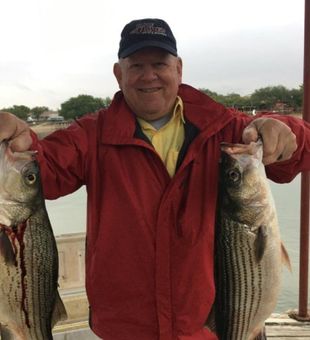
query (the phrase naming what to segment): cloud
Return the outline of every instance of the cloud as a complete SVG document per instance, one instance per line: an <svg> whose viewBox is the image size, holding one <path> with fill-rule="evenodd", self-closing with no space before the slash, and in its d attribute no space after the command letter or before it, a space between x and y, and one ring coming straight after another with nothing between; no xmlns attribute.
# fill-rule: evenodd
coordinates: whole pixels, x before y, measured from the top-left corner
<svg viewBox="0 0 310 340"><path fill-rule="evenodd" d="M128 21L143 17L161 17L169 22L178 40L179 51L184 63L184 81L198 87L206 87L221 93L231 92L248 93L259 87L280 83L288 87L298 86L302 80L302 68L303 2L287 0L262 0L258 1L238 0L196 0L194 6L184 6L176 0L158 0L157 5L150 8L148 4L141 0L133 0L129 3L121 3L112 1L92 0L87 1L79 0L31 0L25 1L12 0L0 2L1 19L0 25L2 53L0 55L0 107L22 103L28 106L44 105L56 110L64 100L81 93L104 97L111 96L119 89L112 73L113 62L115 63L121 29Z"/></svg>
<svg viewBox="0 0 310 340"><path fill-rule="evenodd" d="M290 88L299 86L302 82L303 48L303 38L300 32L300 28L293 26L288 26L275 29L271 32L265 29L256 29L230 34L223 34L214 39L210 39L201 47L195 61L190 55L191 53L189 48L184 48L185 74L185 81L192 83L199 87L205 87L220 93L235 92L242 94L248 94L260 87L281 84Z"/></svg>

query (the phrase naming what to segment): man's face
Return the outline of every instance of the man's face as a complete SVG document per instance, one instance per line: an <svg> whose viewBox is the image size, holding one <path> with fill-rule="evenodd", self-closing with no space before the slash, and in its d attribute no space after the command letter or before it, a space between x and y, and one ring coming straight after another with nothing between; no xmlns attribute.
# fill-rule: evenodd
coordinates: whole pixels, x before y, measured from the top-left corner
<svg viewBox="0 0 310 340"><path fill-rule="evenodd" d="M179 86L181 82L182 74L182 62L180 58L176 57L161 49L157 48L145 48L133 54L126 58L122 59L114 65L114 73L117 79L119 86L123 93L127 103L134 113L138 116L149 121L158 119L171 112L174 106Z"/></svg>

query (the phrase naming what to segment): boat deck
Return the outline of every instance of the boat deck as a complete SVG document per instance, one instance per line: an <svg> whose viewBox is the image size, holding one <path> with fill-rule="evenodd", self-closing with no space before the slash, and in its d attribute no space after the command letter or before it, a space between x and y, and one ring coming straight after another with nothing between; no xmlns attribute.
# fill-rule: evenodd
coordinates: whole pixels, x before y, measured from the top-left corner
<svg viewBox="0 0 310 340"><path fill-rule="evenodd" d="M307 339L310 340L310 322L300 322L293 319L287 316L287 314L281 315L274 315L266 321L266 328L267 338L271 340L287 340L291 339L298 340L303 340Z"/></svg>
<svg viewBox="0 0 310 340"><path fill-rule="evenodd" d="M266 321L266 325L267 339L272 340L306 340L306 339L310 340L310 322L299 322L294 320L290 318L285 315L274 315ZM54 327L54 340L98 340L99 338L94 335L89 329L88 324L86 320L65 325L65 324Z"/></svg>

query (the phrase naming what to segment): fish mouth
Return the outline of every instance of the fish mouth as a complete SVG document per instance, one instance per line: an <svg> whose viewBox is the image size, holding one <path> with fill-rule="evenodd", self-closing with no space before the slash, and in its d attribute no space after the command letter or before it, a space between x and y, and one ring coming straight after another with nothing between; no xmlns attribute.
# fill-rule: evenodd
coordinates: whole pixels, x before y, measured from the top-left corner
<svg viewBox="0 0 310 340"><path fill-rule="evenodd" d="M259 141L248 143L250 144L227 143L225 142L221 143L221 153L222 151L221 161L226 158L231 160L232 162L236 162L240 165L242 169L251 168L259 168L262 163L263 153L263 144L261 139L257 140Z"/></svg>
<svg viewBox="0 0 310 340"><path fill-rule="evenodd" d="M19 171L23 168L25 164L34 160L37 153L37 151L30 151L32 150L20 152L13 151L10 147L9 142L8 140L5 140L0 143L0 164L3 164L7 162L13 167L17 169Z"/></svg>
<svg viewBox="0 0 310 340"><path fill-rule="evenodd" d="M0 157L2 158L8 148L9 142L7 140L3 140L0 144Z"/></svg>
<svg viewBox="0 0 310 340"><path fill-rule="evenodd" d="M257 140L259 141L248 143L250 144L227 143L225 142L221 143L221 151L222 151L230 155L245 154L252 155L256 155L258 151L262 148L263 144L261 139Z"/></svg>

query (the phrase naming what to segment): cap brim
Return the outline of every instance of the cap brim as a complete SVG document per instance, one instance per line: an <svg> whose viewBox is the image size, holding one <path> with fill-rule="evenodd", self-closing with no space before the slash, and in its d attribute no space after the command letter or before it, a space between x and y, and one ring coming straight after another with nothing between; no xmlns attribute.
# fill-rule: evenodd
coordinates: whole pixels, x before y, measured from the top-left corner
<svg viewBox="0 0 310 340"><path fill-rule="evenodd" d="M157 41L153 41L150 40L146 41L142 41L131 46L120 53L119 54L119 58L125 58L138 51L144 48L151 47L157 47L165 50L175 56L177 56L177 50L172 47L171 46L164 43Z"/></svg>

